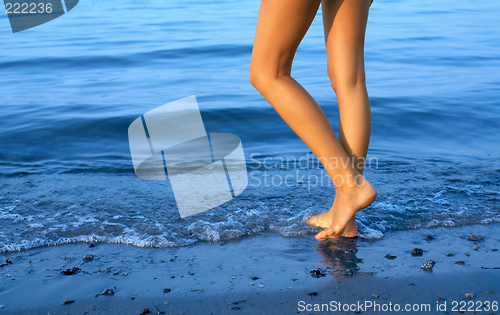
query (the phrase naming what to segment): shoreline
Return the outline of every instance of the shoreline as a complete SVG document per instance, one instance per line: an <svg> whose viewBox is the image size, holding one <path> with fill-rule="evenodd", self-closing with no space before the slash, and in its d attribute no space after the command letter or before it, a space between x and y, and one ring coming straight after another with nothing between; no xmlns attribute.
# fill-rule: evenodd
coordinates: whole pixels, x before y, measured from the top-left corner
<svg viewBox="0 0 500 315"><path fill-rule="evenodd" d="M232 314L237 311L243 314L307 313L312 311L299 309L299 300L306 304L351 303L366 301L385 303L427 303L433 306L431 313L444 314L435 309L439 303L447 303L449 313L452 301L474 302L485 301L500 303L500 238L497 234L498 224L388 232L382 240L340 239L322 243L315 240L312 235L289 238L272 235L258 235L227 242L201 243L186 247L166 248L139 248L132 245L97 243L91 248L87 242L38 248L25 251L0 254L1 263L10 258L11 262L0 268L0 314L141 314L146 308L152 314ZM420 268L429 259L436 263L430 272ZM423 256L414 256L409 252L414 248L422 248ZM466 239L471 233L482 236L483 240L473 241ZM62 275L61 271L70 271L79 268L73 275ZM101 295L105 289L112 289L114 295ZM482 311L486 314L500 313L500 310ZM466 293L475 294L473 299L464 298ZM75 301L63 306L63 301Z"/></svg>

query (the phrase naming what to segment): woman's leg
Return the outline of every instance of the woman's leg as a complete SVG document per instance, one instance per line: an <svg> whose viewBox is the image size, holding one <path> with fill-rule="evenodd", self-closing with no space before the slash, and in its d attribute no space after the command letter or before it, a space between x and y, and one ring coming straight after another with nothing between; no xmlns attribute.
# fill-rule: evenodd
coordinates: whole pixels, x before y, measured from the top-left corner
<svg viewBox="0 0 500 315"><path fill-rule="evenodd" d="M321 232L315 237L319 240L341 236L347 224L357 211L370 205L376 197L376 193L372 185L361 176L358 171L349 164L345 165L341 163L340 167L333 166L332 160L346 161L348 156L332 129L324 113L307 91L290 76L293 57L299 44L313 20L321 0L262 0L257 25L249 75L250 81L299 137L303 140L322 163L331 178L336 190L336 197L334 205L329 212L329 217L332 223L329 228Z"/></svg>
<svg viewBox="0 0 500 315"><path fill-rule="evenodd" d="M371 111L365 83L364 58L364 40L369 8L371 0L322 0L322 8L328 64L328 73L332 86L336 93L338 102L340 116L339 127L339 140L358 172L362 175L370 138L371 122ZM330 217L327 212L313 217L307 222L311 225L318 226L325 228L331 226ZM354 216L346 227L344 236L351 237L356 236L358 230Z"/></svg>

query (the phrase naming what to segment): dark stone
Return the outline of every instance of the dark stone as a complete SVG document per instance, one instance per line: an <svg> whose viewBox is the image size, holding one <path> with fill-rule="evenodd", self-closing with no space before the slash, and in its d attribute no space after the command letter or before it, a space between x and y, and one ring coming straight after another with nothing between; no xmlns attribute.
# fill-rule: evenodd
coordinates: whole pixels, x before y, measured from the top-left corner
<svg viewBox="0 0 500 315"><path fill-rule="evenodd" d="M260 278L258 277L253 277L250 279L254 280L258 280Z"/></svg>
<svg viewBox="0 0 500 315"><path fill-rule="evenodd" d="M322 270L317 269L319 270L311 270L311 276L315 278L325 277L326 276L325 274L320 271Z"/></svg>
<svg viewBox="0 0 500 315"><path fill-rule="evenodd" d="M410 251L413 257L414 256L422 256L423 254L423 250L418 248L415 248Z"/></svg>
<svg viewBox="0 0 500 315"><path fill-rule="evenodd" d="M171 289L167 288L165 289L163 289L163 293L167 293L171 292Z"/></svg>
<svg viewBox="0 0 500 315"><path fill-rule="evenodd" d="M316 292L312 292L308 294L311 296L315 296L319 293Z"/></svg>
<svg viewBox="0 0 500 315"><path fill-rule="evenodd" d="M68 268L67 270L61 271L61 274L66 275L73 275L79 273L77 272L81 270L81 269L77 267L72 267L74 268Z"/></svg>
<svg viewBox="0 0 500 315"><path fill-rule="evenodd" d="M435 262L431 260L428 260L420 267L424 270L428 271L432 271L432 269L435 264Z"/></svg>
<svg viewBox="0 0 500 315"><path fill-rule="evenodd" d="M479 241L484 239L483 237L474 235L471 235L467 236L467 239L471 241Z"/></svg>
<svg viewBox="0 0 500 315"><path fill-rule="evenodd" d="M426 235L424 238L424 240L428 241L433 240L436 238L430 235Z"/></svg>
<svg viewBox="0 0 500 315"><path fill-rule="evenodd" d="M388 255L384 256L386 259L393 260L397 258L397 256L392 256L394 255L386 254Z"/></svg>
<svg viewBox="0 0 500 315"><path fill-rule="evenodd" d="M458 261L454 264L465 265L465 262L463 261Z"/></svg>
<svg viewBox="0 0 500 315"><path fill-rule="evenodd" d="M65 301L61 303L64 305L70 304L75 302L75 300L65 300Z"/></svg>
<svg viewBox="0 0 500 315"><path fill-rule="evenodd" d="M354 276L354 274L352 270L348 270L346 271L341 275L346 276Z"/></svg>
<svg viewBox="0 0 500 315"><path fill-rule="evenodd" d="M3 267L8 265L9 264L13 264L11 259L7 258L6 261L6 263L0 264L0 267Z"/></svg>
<svg viewBox="0 0 500 315"><path fill-rule="evenodd" d="M241 308L240 307L232 306L225 306L228 308L234 310L240 310Z"/></svg>
<svg viewBox="0 0 500 315"><path fill-rule="evenodd" d="M114 295L114 291L111 289L107 289L107 288L103 291L102 295Z"/></svg>
<svg viewBox="0 0 500 315"><path fill-rule="evenodd" d="M150 312L149 308L145 308L145 310L144 308L141 314L142 315L149 314Z"/></svg>
<svg viewBox="0 0 500 315"><path fill-rule="evenodd" d="M90 248L95 247L95 246L92 242L89 246Z"/></svg>

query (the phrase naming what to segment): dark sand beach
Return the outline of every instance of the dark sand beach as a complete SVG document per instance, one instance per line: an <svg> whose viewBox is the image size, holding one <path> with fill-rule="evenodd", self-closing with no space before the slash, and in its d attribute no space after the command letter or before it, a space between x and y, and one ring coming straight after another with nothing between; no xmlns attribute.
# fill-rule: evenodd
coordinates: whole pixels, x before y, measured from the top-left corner
<svg viewBox="0 0 500 315"><path fill-rule="evenodd" d="M474 314L499 314L500 286L500 238L496 233L498 227L494 224L395 232L386 234L383 240L339 239L321 243L308 236L289 238L265 234L228 242L202 243L188 247L170 248L140 248L124 244L84 243L42 247L25 251L2 254L1 261L10 260L0 268L1 289L0 300L2 314L257 314L334 313L343 309L345 313L378 313L398 307L410 307L412 312L430 314ZM428 260L436 262L432 269L424 270L420 267ZM424 250L421 256L413 256L410 251L415 248ZM469 240L468 235L481 236L482 240ZM76 272L71 275L61 274L69 269ZM102 294L105 289L110 289L114 294Z"/></svg>

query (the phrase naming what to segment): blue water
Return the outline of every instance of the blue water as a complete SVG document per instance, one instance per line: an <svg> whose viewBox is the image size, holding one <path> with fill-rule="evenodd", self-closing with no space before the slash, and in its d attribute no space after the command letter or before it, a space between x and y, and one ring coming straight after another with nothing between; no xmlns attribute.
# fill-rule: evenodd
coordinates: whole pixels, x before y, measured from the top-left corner
<svg viewBox="0 0 500 315"><path fill-rule="evenodd" d="M64 16L36 28L12 34L6 14L0 15L0 87L0 250L18 250L35 246L87 240L130 243L139 246L180 246L197 242L227 239L269 231L287 236L315 233L302 223L309 215L328 209L333 201L333 186L313 183L321 176L321 168L289 164L275 165L282 159L314 159L306 147L247 80L259 1L220 1L84 0ZM369 157L375 162L366 170L366 176L377 186L379 196L372 206L359 213L358 220L361 236L379 238L388 230L500 222L500 14L500 2L493 0L477 2L375 0L370 10L365 49L367 85L372 107L373 121ZM128 127L135 118L154 108L191 95L196 95L207 132L229 132L241 137L248 165L249 185L245 192L225 205L195 216L180 220L169 183L144 181L135 176L128 146ZM326 73L326 61L320 10L296 54L292 74L316 99L331 121L334 130L338 130L338 114L335 96ZM293 174L294 185L278 185L276 180ZM257 166L266 158L270 158L272 169ZM267 186L263 183L264 175L276 181Z"/></svg>

